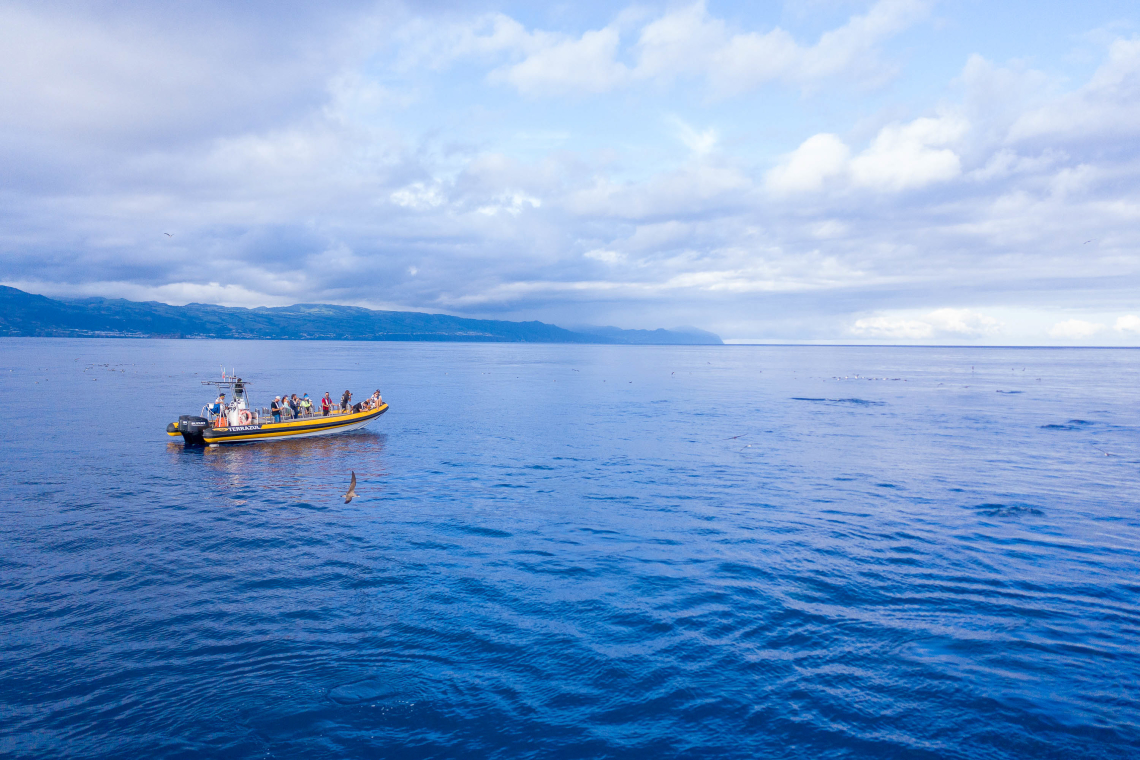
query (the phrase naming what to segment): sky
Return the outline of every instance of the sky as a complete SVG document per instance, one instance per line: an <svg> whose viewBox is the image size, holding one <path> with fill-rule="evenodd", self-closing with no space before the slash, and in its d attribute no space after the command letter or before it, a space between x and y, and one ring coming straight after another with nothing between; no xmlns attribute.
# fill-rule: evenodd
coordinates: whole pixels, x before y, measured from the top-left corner
<svg viewBox="0 0 1140 760"><path fill-rule="evenodd" d="M812 0L793 2L566 3L394 2L62 2L0 2L0 283L55 297L97 296L247 306L330 303L488 318L643 328L694 326L740 342L1140 346L1140 4L1108 1Z"/></svg>

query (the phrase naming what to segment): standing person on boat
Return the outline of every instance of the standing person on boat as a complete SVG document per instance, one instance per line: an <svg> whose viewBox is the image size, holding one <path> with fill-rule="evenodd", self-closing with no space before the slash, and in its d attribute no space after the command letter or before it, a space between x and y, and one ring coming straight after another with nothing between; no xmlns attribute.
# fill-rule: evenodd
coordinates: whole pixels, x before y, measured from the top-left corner
<svg viewBox="0 0 1140 760"><path fill-rule="evenodd" d="M274 422L281 422L281 401L280 396L276 396L271 405L271 411Z"/></svg>
<svg viewBox="0 0 1140 760"><path fill-rule="evenodd" d="M225 393L220 393L211 408L211 412L216 415L221 414L226 404L226 400Z"/></svg>
<svg viewBox="0 0 1140 760"><path fill-rule="evenodd" d="M328 416L331 408L332 404L331 398L329 392L326 392L321 400L322 416Z"/></svg>
<svg viewBox="0 0 1140 760"><path fill-rule="evenodd" d="M341 401L341 406L342 410L346 413L350 413L352 404L351 405L352 394L350 390L346 390L343 395Z"/></svg>
<svg viewBox="0 0 1140 760"><path fill-rule="evenodd" d="M281 395L281 407L283 419L292 419L292 413L288 403L290 394L286 393ZM290 416L287 418L286 415Z"/></svg>
<svg viewBox="0 0 1140 760"><path fill-rule="evenodd" d="M241 378L239 377L234 384L235 402L240 402L244 397L244 384Z"/></svg>
<svg viewBox="0 0 1140 760"><path fill-rule="evenodd" d="M293 418L295 419L299 417L299 405L297 396L294 392L288 399L288 405L292 412Z"/></svg>

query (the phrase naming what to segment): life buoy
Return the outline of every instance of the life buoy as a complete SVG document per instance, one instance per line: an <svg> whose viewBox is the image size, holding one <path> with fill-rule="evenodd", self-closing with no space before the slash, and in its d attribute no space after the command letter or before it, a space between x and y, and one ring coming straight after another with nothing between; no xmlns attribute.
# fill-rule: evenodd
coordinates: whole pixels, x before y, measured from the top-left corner
<svg viewBox="0 0 1140 760"><path fill-rule="evenodd" d="M249 425L252 421L252 415L250 411L246 410L241 410L238 415L238 423L241 425Z"/></svg>

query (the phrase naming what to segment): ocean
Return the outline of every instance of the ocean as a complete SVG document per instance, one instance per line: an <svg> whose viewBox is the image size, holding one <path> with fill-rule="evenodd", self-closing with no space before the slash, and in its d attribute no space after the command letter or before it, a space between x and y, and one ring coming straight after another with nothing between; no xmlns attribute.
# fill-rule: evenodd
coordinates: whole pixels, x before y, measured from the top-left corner
<svg viewBox="0 0 1140 760"><path fill-rule="evenodd" d="M1131 350L728 346L663 347L506 344L0 339L3 472L0 483L0 755L16 758L1121 758L1140 755L1140 352ZM365 430L327 438L213 449L189 448L165 435L166 424L207 404L221 367L236 368L260 405L285 392L382 394L392 408ZM342 502L351 470L358 474L357 500Z"/></svg>

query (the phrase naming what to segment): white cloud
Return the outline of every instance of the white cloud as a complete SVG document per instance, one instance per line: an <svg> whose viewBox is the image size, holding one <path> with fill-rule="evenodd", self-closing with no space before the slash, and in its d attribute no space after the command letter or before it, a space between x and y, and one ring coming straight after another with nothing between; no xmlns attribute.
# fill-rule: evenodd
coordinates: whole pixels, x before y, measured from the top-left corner
<svg viewBox="0 0 1140 760"><path fill-rule="evenodd" d="M1140 316L1132 315L1126 315L1118 318L1114 326L1114 329L1121 332L1127 332L1140 334Z"/></svg>
<svg viewBox="0 0 1140 760"><path fill-rule="evenodd" d="M596 93L608 91L628 80L629 71L625 65L615 60L621 35L616 28L607 27L600 30L587 31L579 39L547 38L544 44L519 63L497 69L490 74L490 80L507 82L527 95L550 95L572 92Z"/></svg>
<svg viewBox="0 0 1140 760"><path fill-rule="evenodd" d="M817 134L807 140L765 176L767 189L776 193L817 192L831 185L839 189L846 185L886 192L910 190L957 178L961 172L960 157L948 146L962 139L970 126L958 116L943 116L938 118L924 117L902 124L890 124L883 127L866 150L852 158L848 147L834 134Z"/></svg>
<svg viewBox="0 0 1140 760"><path fill-rule="evenodd" d="M542 206L542 200L522 192L516 191L506 191L495 196L492 203L477 208L477 213L488 216L494 216L502 212L513 216L517 216L527 209L536 209Z"/></svg>
<svg viewBox="0 0 1140 760"><path fill-rule="evenodd" d="M1140 37L1128 40L1118 39L1109 46L1108 57L1084 86L1041 107L1023 114L1014 122L1009 132L1009 140L1013 142L1050 137L1088 141L1110 134L1125 136L1140 134Z"/></svg>
<svg viewBox="0 0 1140 760"><path fill-rule="evenodd" d="M632 50L637 62L631 67L622 62L621 28L629 23L624 17L610 25L574 36L537 30L529 31L515 20L500 13L484 15L467 23L433 28L420 20L410 23L396 35L403 42L402 65L442 67L463 56L513 55L523 58L492 70L490 81L510 84L524 94L535 96L605 92L640 81L667 82L679 76L704 78L716 94L725 95L747 90L775 80L807 88L834 77L852 77L864 81L882 80L891 71L878 60L877 49L883 42L928 16L929 0L879 0L863 15L851 17L845 25L824 33L814 45L800 45L789 32L778 27L766 32L733 31L724 20L709 15L704 1L671 10L642 27Z"/></svg>
<svg viewBox="0 0 1140 760"><path fill-rule="evenodd" d="M615 264L624 261L625 257L622 253L610 250L600 249L594 249L583 254L585 257L610 264Z"/></svg>
<svg viewBox="0 0 1140 760"><path fill-rule="evenodd" d="M399 206L415 210L425 210L435 208L443 204L446 199L438 188L426 186L423 182L417 182L391 193L389 197L391 202Z"/></svg>
<svg viewBox="0 0 1140 760"><path fill-rule="evenodd" d="M853 184L877 190L896 191L918 188L957 177L961 171L961 163L957 154L947 146L959 140L968 129L968 124L959 117L947 116L939 118L920 118L906 124L894 124L883 127L869 148L850 162Z"/></svg>
<svg viewBox="0 0 1140 760"><path fill-rule="evenodd" d="M1105 329L1104 325L1076 319L1069 319L1056 324L1048 331L1051 337L1063 339L1078 340L1088 338Z"/></svg>
<svg viewBox="0 0 1140 760"><path fill-rule="evenodd" d="M1000 331L1002 325L998 320L986 315L967 309L944 308L936 310L925 316L924 320L932 326L937 332L947 335L975 338L993 335Z"/></svg>
<svg viewBox="0 0 1140 760"><path fill-rule="evenodd" d="M928 323L923 321L896 317L871 317L858 319L851 329L854 334L871 338L880 338L894 340L919 340L929 338L934 335L934 327Z"/></svg>
<svg viewBox="0 0 1140 760"><path fill-rule="evenodd" d="M822 190L826 182L845 174L848 168L850 150L837 136L830 134L818 134L809 138L787 157L785 161L768 172L765 177L765 184L769 189L778 193L791 192L812 192Z"/></svg>
<svg viewBox="0 0 1140 760"><path fill-rule="evenodd" d="M703 131L699 131L677 117L673 117L672 121L677 128L679 138L696 156L702 156L711 152L719 139L719 135L716 129L711 127Z"/></svg>
<svg viewBox="0 0 1140 760"><path fill-rule="evenodd" d="M969 309L941 308L920 316L898 315L884 315L857 319L850 331L858 336L895 340L918 340L940 338L957 338L978 339L994 335L1001 331L1002 324L997 319Z"/></svg>
<svg viewBox="0 0 1140 760"><path fill-rule="evenodd" d="M679 76L704 76L717 93L726 94L747 90L768 82L779 80L803 86L811 86L825 79L838 76L883 77L884 71L874 52L880 43L924 18L928 12L929 3L918 0L880 0L865 15L852 17L844 26L824 33L814 46L802 46L786 31L778 27L767 32L732 32L725 21L709 16L704 1L671 11L643 28L637 45L638 59L633 75L638 78L667 79Z"/></svg>

